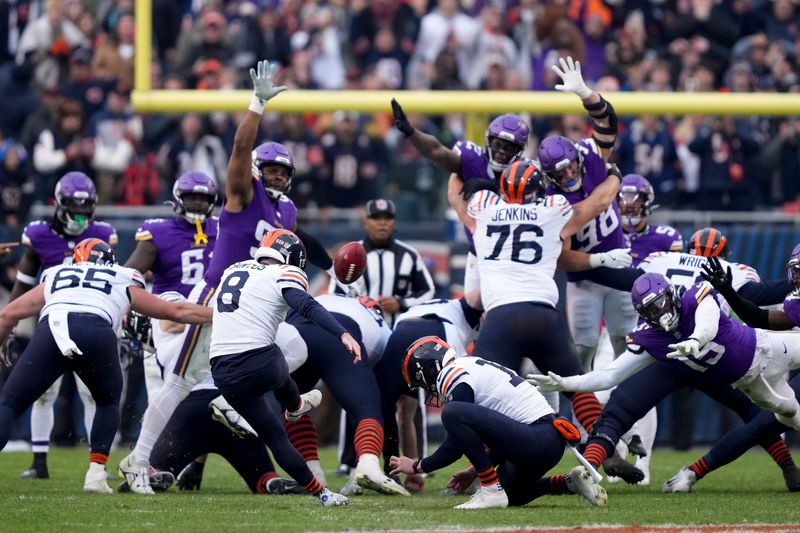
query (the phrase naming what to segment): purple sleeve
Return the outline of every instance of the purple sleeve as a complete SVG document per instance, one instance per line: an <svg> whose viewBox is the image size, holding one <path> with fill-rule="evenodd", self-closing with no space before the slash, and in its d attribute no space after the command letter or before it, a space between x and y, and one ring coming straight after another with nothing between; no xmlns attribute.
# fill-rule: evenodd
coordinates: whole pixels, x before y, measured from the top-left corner
<svg viewBox="0 0 800 533"><path fill-rule="evenodd" d="M338 338L347 331L333 316L310 295L304 291L296 288L289 287L282 289L282 295L287 304L293 309L306 318L332 334Z"/></svg>

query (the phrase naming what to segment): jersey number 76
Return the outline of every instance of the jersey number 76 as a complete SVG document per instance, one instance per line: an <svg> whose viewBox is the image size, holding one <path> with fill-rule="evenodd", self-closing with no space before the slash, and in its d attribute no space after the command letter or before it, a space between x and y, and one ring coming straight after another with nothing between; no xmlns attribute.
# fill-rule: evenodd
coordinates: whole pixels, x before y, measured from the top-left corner
<svg viewBox="0 0 800 533"><path fill-rule="evenodd" d="M539 262L542 257L542 248L540 244L534 240L523 240L526 233L532 233L537 237L543 236L543 231L539 226L531 224L522 224L514 228L512 233L510 225L487 225L486 232L487 238L498 234L498 238L490 255L485 257L486 260L500 260L500 256L510 235L512 236L511 245L511 261L526 264L534 264ZM525 250L530 250L530 253L526 254L526 258L522 257Z"/></svg>

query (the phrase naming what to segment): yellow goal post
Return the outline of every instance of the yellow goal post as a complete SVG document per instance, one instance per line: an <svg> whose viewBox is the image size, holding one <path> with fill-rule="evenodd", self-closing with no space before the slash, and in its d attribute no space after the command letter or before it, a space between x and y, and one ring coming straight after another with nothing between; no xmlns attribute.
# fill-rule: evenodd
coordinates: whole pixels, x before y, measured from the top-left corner
<svg viewBox="0 0 800 533"><path fill-rule="evenodd" d="M551 91L346 91L292 90L282 94L268 104L268 111L282 113L321 113L339 111L351 111L363 113L390 112L390 99L396 96L406 111L431 115L462 113L467 115L467 139L481 140L488 115L509 112L553 115L584 112L577 96ZM782 116L800 115L800 93L725 93L619 92L604 94L620 116L635 116L643 114L676 115ZM176 91L152 90L150 72L152 56L152 0L136 0L135 82L132 97L133 110L140 113L213 112L240 112L247 109L252 93L247 90L212 91L184 90Z"/></svg>

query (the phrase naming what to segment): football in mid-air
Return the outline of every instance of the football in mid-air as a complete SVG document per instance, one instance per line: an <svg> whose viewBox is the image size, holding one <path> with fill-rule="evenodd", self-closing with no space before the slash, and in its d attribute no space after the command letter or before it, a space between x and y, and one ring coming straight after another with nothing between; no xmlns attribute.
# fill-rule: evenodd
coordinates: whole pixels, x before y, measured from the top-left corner
<svg viewBox="0 0 800 533"><path fill-rule="evenodd" d="M366 266L367 258L366 251L360 242L353 241L346 244L340 248L335 257L334 262L334 270L337 278L341 283L350 284L354 282L360 278Z"/></svg>

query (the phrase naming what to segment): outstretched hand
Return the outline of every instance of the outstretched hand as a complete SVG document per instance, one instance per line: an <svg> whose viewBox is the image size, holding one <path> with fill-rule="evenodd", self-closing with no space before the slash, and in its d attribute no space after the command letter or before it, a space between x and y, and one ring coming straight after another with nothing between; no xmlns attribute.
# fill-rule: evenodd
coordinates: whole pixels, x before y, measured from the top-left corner
<svg viewBox="0 0 800 533"><path fill-rule="evenodd" d="M354 339L350 333L346 332L341 335L340 339L349 352L354 355L354 359L353 363L355 364L361 361L361 348L359 343Z"/></svg>
<svg viewBox="0 0 800 533"><path fill-rule="evenodd" d="M562 84L555 85L556 90L567 92L573 92L582 99L588 98L593 93L586 84L582 76L581 69L579 61L574 61L572 57L568 56L567 58L559 58L560 69L557 65L552 65L552 70L562 79Z"/></svg>
<svg viewBox="0 0 800 533"><path fill-rule="evenodd" d="M397 129L403 133L405 137L409 137L414 133L414 129L411 125L401 105L392 97L391 103L394 120L394 124Z"/></svg>
<svg viewBox="0 0 800 533"><path fill-rule="evenodd" d="M533 385L541 392L560 392L565 390L565 379L552 371L545 375L528 374L525 379Z"/></svg>
<svg viewBox="0 0 800 533"><path fill-rule="evenodd" d="M257 63L257 68L250 68L250 74L253 84L255 95L263 104L280 93L287 90L287 86L273 86L273 80L278 67L275 63L271 64L266 60L262 60Z"/></svg>
<svg viewBox="0 0 800 533"><path fill-rule="evenodd" d="M707 262L701 266L703 272L700 274L703 279L711 284L719 293L723 294L733 292L732 281L732 271L730 265L727 266L727 270L723 269L722 265L717 257L709 257Z"/></svg>

